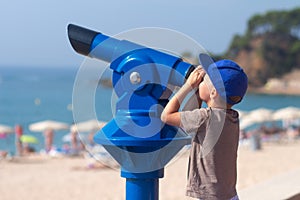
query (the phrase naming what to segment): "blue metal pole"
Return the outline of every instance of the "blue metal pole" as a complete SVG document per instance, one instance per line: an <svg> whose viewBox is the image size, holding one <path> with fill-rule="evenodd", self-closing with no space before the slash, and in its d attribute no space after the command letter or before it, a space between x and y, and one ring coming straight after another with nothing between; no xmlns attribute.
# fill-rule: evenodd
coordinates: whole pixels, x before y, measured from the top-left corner
<svg viewBox="0 0 300 200"><path fill-rule="evenodd" d="M126 200L158 200L159 198L159 178L163 178L164 174L164 168L150 172L140 173L135 173L129 172L122 168L121 171L121 176L125 178L126 178Z"/></svg>
<svg viewBox="0 0 300 200"><path fill-rule="evenodd" d="M137 178L138 179L132 178L127 178L126 181L126 200L158 200L159 198L159 182L158 178L149 179L145 179Z"/></svg>

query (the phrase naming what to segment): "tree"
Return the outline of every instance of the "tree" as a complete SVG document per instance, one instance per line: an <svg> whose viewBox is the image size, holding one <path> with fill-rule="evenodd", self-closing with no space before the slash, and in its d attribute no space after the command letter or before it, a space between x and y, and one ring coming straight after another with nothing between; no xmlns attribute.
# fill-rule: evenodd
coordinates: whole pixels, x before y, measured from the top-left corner
<svg viewBox="0 0 300 200"><path fill-rule="evenodd" d="M250 79L259 78L262 85L269 77L278 77L288 72L295 67L300 68L300 7L289 11L270 11L261 15L258 14L253 16L248 22L247 29L244 35L235 35L232 40L231 44L225 54L225 57L228 57L232 59L237 59L242 51L250 54L256 51L255 55L258 55L262 61L250 64L251 65L259 63L265 66L252 66L252 69L257 70Z"/></svg>

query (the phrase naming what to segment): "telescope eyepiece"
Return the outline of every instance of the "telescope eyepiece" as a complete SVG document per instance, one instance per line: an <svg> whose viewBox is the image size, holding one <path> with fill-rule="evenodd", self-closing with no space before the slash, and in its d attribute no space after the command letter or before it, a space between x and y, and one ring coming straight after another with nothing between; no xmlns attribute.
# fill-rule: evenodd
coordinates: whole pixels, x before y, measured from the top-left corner
<svg viewBox="0 0 300 200"><path fill-rule="evenodd" d="M82 54L88 56L91 50L91 46L94 39L99 33L100 32L98 32L81 27L73 24L69 24L67 28L68 32L68 37L71 44L73 48L77 53Z"/></svg>

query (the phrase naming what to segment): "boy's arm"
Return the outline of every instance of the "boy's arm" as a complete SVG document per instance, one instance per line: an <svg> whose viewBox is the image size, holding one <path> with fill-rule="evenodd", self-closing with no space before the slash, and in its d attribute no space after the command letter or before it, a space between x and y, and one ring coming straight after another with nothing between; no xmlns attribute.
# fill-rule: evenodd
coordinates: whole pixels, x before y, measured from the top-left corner
<svg viewBox="0 0 300 200"><path fill-rule="evenodd" d="M201 101L199 94L199 89L195 89L194 92L187 101L182 109L182 111L186 111L191 110L189 111L196 109L201 108L202 103L202 99Z"/></svg>
<svg viewBox="0 0 300 200"><path fill-rule="evenodd" d="M178 112L180 105L188 93L193 89L199 86L200 82L202 81L205 74L205 72L201 67L197 67L190 75L186 82L176 94L174 95L166 106L161 115L161 120L167 124L176 126L180 126L181 122L180 116L180 112Z"/></svg>

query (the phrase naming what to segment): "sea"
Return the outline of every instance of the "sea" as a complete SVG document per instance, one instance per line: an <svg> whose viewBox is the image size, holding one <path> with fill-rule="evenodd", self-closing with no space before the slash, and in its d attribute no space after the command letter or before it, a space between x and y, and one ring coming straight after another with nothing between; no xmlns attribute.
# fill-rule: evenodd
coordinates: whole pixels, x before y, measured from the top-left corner
<svg viewBox="0 0 300 200"><path fill-rule="evenodd" d="M72 97L74 89L74 82L78 89L78 78L79 68L73 67L0 67L0 124L14 127L17 123L22 126L25 134L34 135L40 142L32 145L38 151L42 150L44 146L43 140L43 136L41 132L33 132L29 130L29 125L33 123L45 120L53 120L67 123L70 125L74 123L74 109ZM277 95L255 94L248 93L240 104L236 105L235 108L242 111L249 111L260 108L265 108L275 110L289 106L300 107L300 96L286 95ZM113 115L111 98L113 93L111 87L99 86L93 95L95 103L94 109L97 119L103 121L109 121ZM8 134L4 137L0 137L0 150L4 150L9 151L12 155L15 154L15 134ZM54 144L59 147L65 144L63 138L70 130L61 130L55 132ZM93 83L94 80L87 80L85 81ZM85 96L85 91L81 93Z"/></svg>

